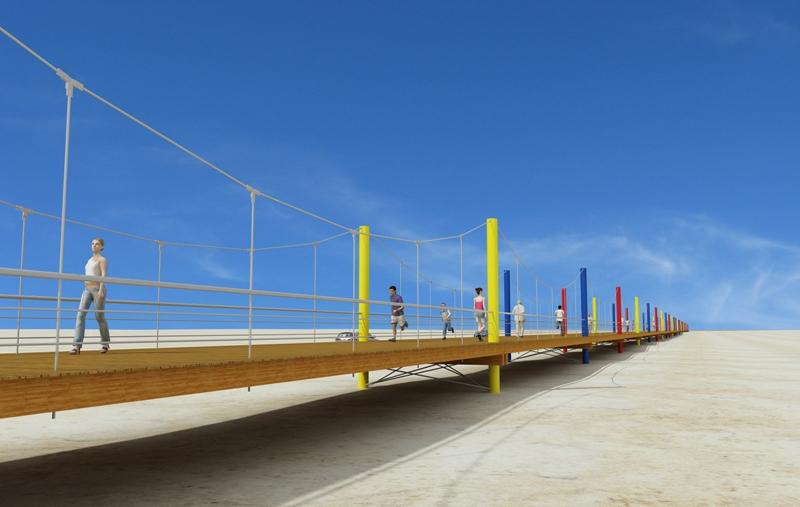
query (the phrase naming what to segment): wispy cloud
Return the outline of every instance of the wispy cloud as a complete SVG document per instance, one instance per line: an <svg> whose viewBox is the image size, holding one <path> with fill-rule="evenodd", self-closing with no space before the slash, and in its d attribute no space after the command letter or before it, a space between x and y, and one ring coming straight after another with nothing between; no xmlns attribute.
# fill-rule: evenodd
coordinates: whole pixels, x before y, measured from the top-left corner
<svg viewBox="0 0 800 507"><path fill-rule="evenodd" d="M738 5L731 5L726 3L723 7L701 19L694 19L688 22L690 31L701 37L721 46L734 46L763 40L783 42L797 40L800 33L798 27L763 9L753 8L748 8Z"/></svg>
<svg viewBox="0 0 800 507"><path fill-rule="evenodd" d="M693 232L711 239L721 240L743 249L766 252L771 250L788 252L800 256L800 246L793 244L761 236L721 224L704 215L699 215L689 218L679 218L674 221L675 226L685 231Z"/></svg>
<svg viewBox="0 0 800 507"><path fill-rule="evenodd" d="M734 286L730 281L725 281L712 288L708 296L709 305L707 309L707 320L712 321L719 321L723 315L724 310L728 304L730 297L734 290Z"/></svg>
<svg viewBox="0 0 800 507"><path fill-rule="evenodd" d="M11 132L24 131L33 131L37 133L42 133L51 134L63 131L65 128L65 115L58 116L54 114L37 117L37 118L25 117L21 115L5 115L0 118L0 129L6 129Z"/></svg>
<svg viewBox="0 0 800 507"><path fill-rule="evenodd" d="M219 280L242 283L247 280L242 274L237 272L226 265L217 260L213 254L203 253L204 254L194 255L190 257L196 265L204 272Z"/></svg>
<svg viewBox="0 0 800 507"><path fill-rule="evenodd" d="M657 250L638 240L633 239L630 235L574 235L562 235L518 241L511 244L524 263L544 267L567 264L578 265L588 265L601 260L604 265L614 265L665 278L688 273L691 269L690 264L677 252L668 254L661 250Z"/></svg>
<svg viewBox="0 0 800 507"><path fill-rule="evenodd" d="M696 326L708 328L800 328L800 308L792 302L800 299L800 246L783 240L767 237L729 225L705 215L687 215L660 219L658 242L640 230L622 230L606 235L555 235L533 238L519 238L512 244L525 265L545 275L568 265L589 267L590 280L606 277L609 286L598 290L610 293L613 285L621 281L633 290L646 292L653 302L658 301ZM507 252L503 261L514 263L514 257Z"/></svg>

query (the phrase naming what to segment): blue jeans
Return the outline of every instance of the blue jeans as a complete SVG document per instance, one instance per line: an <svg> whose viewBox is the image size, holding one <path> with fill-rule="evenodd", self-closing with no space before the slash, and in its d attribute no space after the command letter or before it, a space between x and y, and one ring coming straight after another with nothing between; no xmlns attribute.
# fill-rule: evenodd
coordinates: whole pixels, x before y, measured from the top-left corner
<svg viewBox="0 0 800 507"><path fill-rule="evenodd" d="M81 298L76 323L73 346L77 348L81 348L84 338L86 317L90 306L94 301L95 309L95 318L97 322L102 340L102 346L108 348L110 341L110 335L104 311L105 305L105 297L98 297L99 288L95 287L88 287L84 289Z"/></svg>
<svg viewBox="0 0 800 507"><path fill-rule="evenodd" d="M446 321L444 322L443 323L443 336L447 337L446 336L448 331L455 332L453 327L451 321Z"/></svg>

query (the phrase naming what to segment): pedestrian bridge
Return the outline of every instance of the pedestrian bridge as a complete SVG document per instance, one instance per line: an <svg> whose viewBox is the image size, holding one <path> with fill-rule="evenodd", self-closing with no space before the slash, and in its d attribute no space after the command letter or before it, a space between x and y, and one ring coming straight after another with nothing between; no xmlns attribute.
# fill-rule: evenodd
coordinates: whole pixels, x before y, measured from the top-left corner
<svg viewBox="0 0 800 507"><path fill-rule="evenodd" d="M527 253L517 251L511 230L505 230L494 217L446 236L424 238L402 237L321 215L256 188L94 91L90 83L80 82L0 26L1 34L42 65L43 76L66 95L65 133L41 141L64 147L63 171L15 166L15 171L30 171L30 187L39 188L38 178L61 181L60 195L31 192L36 202L20 204L0 199L2 231L13 231L12 221L19 224L19 262L9 260L10 247L0 252L0 337L0 418L352 373L360 388L409 375L428 375L430 368L417 365L438 365L458 378L457 364L488 365L487 390L500 393L500 370L513 352L581 348L584 362L588 361L591 347L612 342L620 351L625 341L669 337L689 329L680 319L637 297L622 299L621 287L593 287L586 268L570 269L569 281L548 284L529 264ZM70 133L84 125L71 123L73 101L89 100L147 132L227 185L223 195L250 202L245 214L225 226L249 234L249 244L218 245L171 241L173 234L161 231L163 237L148 237L140 230L120 230L97 204L98 224L66 216L71 189L92 176L79 167L69 170ZM111 352L107 354L85 350L77 356L66 352L73 346L68 323L75 314L77 299L86 282L111 286L104 308L97 310L111 325ZM176 250L229 253L229 263L247 271L247 288L168 282L164 278L197 281L198 272L165 273L164 252ZM87 245L97 230L115 242L112 273L126 272L128 278L75 275L87 251L74 249L77 244ZM386 324L393 309L384 290L397 283L414 329L390 344ZM286 215L279 224L306 221L289 237L305 239L295 243L258 245L257 222L267 239L279 238L274 212L257 214L257 206L277 207ZM266 291L290 268L302 271L308 287L293 279L292 292ZM449 303L457 333L445 341L440 338L439 304ZM472 287L482 287L484 299L478 323L473 322ZM299 254L274 263L262 256L275 252L305 252L312 262L304 265ZM58 265L58 271L33 271L27 264L32 250L46 266ZM318 262L318 254L327 248L348 265ZM524 318L526 327L519 337L511 337L511 318ZM390 370L390 375L370 380L369 371ZM487 338L483 342L471 337L476 324ZM168 189L175 200L186 196L184 188ZM349 330L350 341L334 342L341 330ZM563 334L552 335L555 311ZM195 325L203 333L193 336L185 326ZM17 236L1 238L4 245L14 245ZM328 279L328 290L319 290L319 279ZM116 176L110 167L105 176L112 182ZM512 299L519 302L518 311L510 309ZM59 201L60 215L50 212ZM131 203L113 202L121 208Z"/></svg>
<svg viewBox="0 0 800 507"><path fill-rule="evenodd" d="M591 347L616 343L620 352L626 341L638 342L643 339L664 339L680 333L672 332L604 333L586 337L575 334L566 336L542 334L517 337L501 337L498 343L480 342L473 338L463 338L386 341L270 344L253 346L248 360L248 346L220 346L113 350L108 354L88 350L75 357L61 351L58 372L53 371L53 353L39 352L0 355L0 418L191 394L369 371L388 370L402 374L403 368L420 365L480 364L501 366L507 363L508 354L547 349L584 349L587 356Z"/></svg>

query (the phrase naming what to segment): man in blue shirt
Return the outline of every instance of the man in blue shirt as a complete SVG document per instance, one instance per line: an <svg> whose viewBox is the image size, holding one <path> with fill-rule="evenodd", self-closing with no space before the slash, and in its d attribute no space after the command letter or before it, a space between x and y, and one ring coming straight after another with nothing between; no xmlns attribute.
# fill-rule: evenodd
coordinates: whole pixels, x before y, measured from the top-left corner
<svg viewBox="0 0 800 507"><path fill-rule="evenodd" d="M401 331L408 327L407 323L404 316L404 302L402 296L396 293L396 287L393 285L389 287L390 301L392 303L391 308L391 315L392 337L388 341L396 341L397 333L397 327L399 326Z"/></svg>

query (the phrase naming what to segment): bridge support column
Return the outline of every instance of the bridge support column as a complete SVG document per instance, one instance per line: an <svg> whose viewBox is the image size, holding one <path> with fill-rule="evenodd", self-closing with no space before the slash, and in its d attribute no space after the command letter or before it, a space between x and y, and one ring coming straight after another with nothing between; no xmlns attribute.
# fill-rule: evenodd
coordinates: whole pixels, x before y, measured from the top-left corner
<svg viewBox="0 0 800 507"><path fill-rule="evenodd" d="M658 333L660 330L659 314L658 307L654 307L654 322L655 332ZM659 335L657 334L655 336L655 341L659 343Z"/></svg>
<svg viewBox="0 0 800 507"><path fill-rule="evenodd" d="M369 303L362 302L369 299L370 255L370 231L369 226L360 226L359 229L359 287L358 298L363 301L359 303L358 342L367 342L369 338ZM369 384L369 372L359 372L357 375L359 389L366 389Z"/></svg>
<svg viewBox="0 0 800 507"><path fill-rule="evenodd" d="M561 293L563 316L561 334L566 337L568 330L568 324L567 301L567 293L566 288L562 288Z"/></svg>
<svg viewBox="0 0 800 507"><path fill-rule="evenodd" d="M588 291L587 272L586 268L580 268L580 287L581 293L580 298L581 310L581 335L585 337L589 337L588 306ZM585 347L582 350L582 364L589 364L589 349Z"/></svg>
<svg viewBox="0 0 800 507"><path fill-rule="evenodd" d="M612 334L616 332L616 306L613 302L612 305L612 311L611 328L611 332Z"/></svg>
<svg viewBox="0 0 800 507"><path fill-rule="evenodd" d="M634 300L634 332L639 333L641 329L640 319L639 302L639 297L635 295ZM641 346L641 338L637 337L637 346Z"/></svg>
<svg viewBox="0 0 800 507"><path fill-rule="evenodd" d="M511 337L511 303L510 280L510 270L503 270L504 291L503 289L504 297L504 336ZM511 362L512 358L512 353L507 354L508 362ZM516 291L519 292L518 286ZM518 282L518 275L517 280Z"/></svg>
<svg viewBox="0 0 800 507"><path fill-rule="evenodd" d="M503 273L504 289L503 294L504 292L504 336L511 336L511 302L510 279L510 270L504 270Z"/></svg>
<svg viewBox="0 0 800 507"><path fill-rule="evenodd" d="M498 248L498 222L496 218L488 218L486 222L487 295L488 343L499 343L499 271ZM489 377L489 392L493 394L500 394L500 365L490 365L488 369Z"/></svg>
<svg viewBox="0 0 800 507"><path fill-rule="evenodd" d="M561 335L566 337L568 326L567 301L567 297L566 288L561 288L561 297L563 314L563 318L561 326ZM562 351L564 354L568 354L568 347L563 347Z"/></svg>

